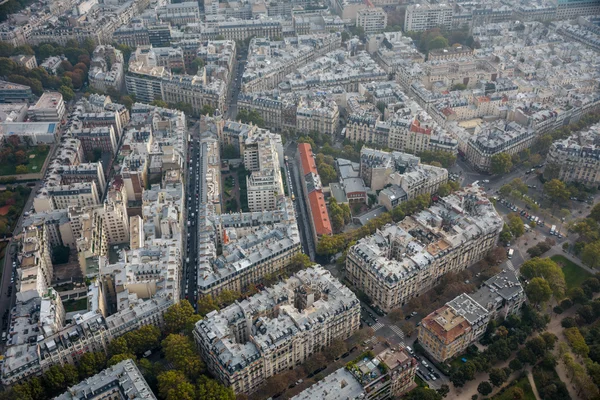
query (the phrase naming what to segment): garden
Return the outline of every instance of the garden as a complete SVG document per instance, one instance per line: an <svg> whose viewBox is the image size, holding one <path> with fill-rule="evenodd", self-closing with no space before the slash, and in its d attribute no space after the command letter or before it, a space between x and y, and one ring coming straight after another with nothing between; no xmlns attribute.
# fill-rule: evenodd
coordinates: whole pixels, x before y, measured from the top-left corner
<svg viewBox="0 0 600 400"><path fill-rule="evenodd" d="M0 151L0 176L20 174L40 173L51 148L47 145L32 146L29 140L22 141L18 136L9 136L4 142L2 149Z"/></svg>

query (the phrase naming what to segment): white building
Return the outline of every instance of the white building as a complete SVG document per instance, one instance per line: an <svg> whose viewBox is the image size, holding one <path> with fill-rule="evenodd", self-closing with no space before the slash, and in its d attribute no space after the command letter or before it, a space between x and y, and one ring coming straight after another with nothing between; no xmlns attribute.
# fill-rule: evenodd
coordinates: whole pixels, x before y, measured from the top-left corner
<svg viewBox="0 0 600 400"><path fill-rule="evenodd" d="M409 5L406 9L404 29L406 31L423 31L435 28L443 28L450 29L452 26L452 16L453 14L452 5L444 3L434 4L424 3L422 4Z"/></svg>
<svg viewBox="0 0 600 400"><path fill-rule="evenodd" d="M365 33L366 34L370 34L382 32L387 26L387 14L382 8L378 7L371 7L362 9L357 12L356 27L362 27Z"/></svg>
<svg viewBox="0 0 600 400"><path fill-rule="evenodd" d="M44 92L35 105L29 107L29 116L36 121L60 122L65 115L66 111L65 105L62 94L58 92Z"/></svg>

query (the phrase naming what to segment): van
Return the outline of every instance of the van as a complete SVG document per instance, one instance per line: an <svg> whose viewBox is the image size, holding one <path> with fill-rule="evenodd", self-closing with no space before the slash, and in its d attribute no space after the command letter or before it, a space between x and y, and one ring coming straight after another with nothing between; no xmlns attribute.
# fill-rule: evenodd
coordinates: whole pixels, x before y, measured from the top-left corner
<svg viewBox="0 0 600 400"><path fill-rule="evenodd" d="M514 249L509 249L508 254L508 259L512 259L512 257L514 253Z"/></svg>

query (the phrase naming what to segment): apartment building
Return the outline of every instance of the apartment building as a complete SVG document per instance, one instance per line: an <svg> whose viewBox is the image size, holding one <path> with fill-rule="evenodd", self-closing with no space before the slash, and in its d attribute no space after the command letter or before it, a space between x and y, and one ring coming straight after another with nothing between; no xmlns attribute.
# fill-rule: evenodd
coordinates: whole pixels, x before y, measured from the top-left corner
<svg viewBox="0 0 600 400"><path fill-rule="evenodd" d="M198 2L182 2L176 3L167 4L156 9L157 18L161 21L173 25L183 25L195 23L200 20L200 10Z"/></svg>
<svg viewBox="0 0 600 400"><path fill-rule="evenodd" d="M251 212L258 211L270 211L276 209L278 201L278 196L284 194L283 181L281 172L283 167L283 149L280 135L274 134L267 131L262 131L245 140L243 155L245 169L251 171L251 175L246 178L247 184L248 206Z"/></svg>
<svg viewBox="0 0 600 400"><path fill-rule="evenodd" d="M363 28L365 34L372 34L382 32L387 26L387 14L382 8L378 7L371 7L363 9L357 11L356 26Z"/></svg>
<svg viewBox="0 0 600 400"><path fill-rule="evenodd" d="M600 124L596 124L586 131L576 133L565 139L554 142L551 146L547 158L546 165L546 171L557 170L559 179L565 182L571 182L580 183L589 187L596 187L600 182L600 149L597 144L600 136Z"/></svg>
<svg viewBox="0 0 600 400"><path fill-rule="evenodd" d="M452 18L453 12L452 5L444 3L435 4L423 3L412 5L407 6L406 10L404 26L404 31L423 31L435 28L443 28L450 29L452 26Z"/></svg>
<svg viewBox="0 0 600 400"><path fill-rule="evenodd" d="M124 62L122 52L111 46L97 46L93 53L88 76L90 86L101 91L105 92L110 88L114 89L121 92L124 87Z"/></svg>
<svg viewBox="0 0 600 400"><path fill-rule="evenodd" d="M371 189L377 191L382 189L389 183L389 178L391 174L397 171L402 171L409 170L418 166L420 162L419 157L407 153L395 152L388 152L369 148L365 146L361 149L360 170L360 176Z"/></svg>
<svg viewBox="0 0 600 400"><path fill-rule="evenodd" d="M87 128L80 128L75 126L69 131L72 137L80 140L82 144L84 153L87 157L94 152L95 149L100 149L104 153L115 154L117 150L118 140L115 130L111 124L107 126L102 126ZM110 123L114 122L114 119L109 119Z"/></svg>
<svg viewBox="0 0 600 400"><path fill-rule="evenodd" d="M315 131L331 136L335 135L337 131L339 122L339 111L336 102L330 98L321 98L309 96L302 96L296 106L296 131L309 133Z"/></svg>
<svg viewBox="0 0 600 400"><path fill-rule="evenodd" d="M401 396L413 389L416 385L414 381L417 363L415 359L400 346L387 349L373 357L370 356L356 360L355 364L339 369L292 398L292 400L306 400L339 398L351 400L363 399L368 400L382 400L394 398Z"/></svg>
<svg viewBox="0 0 600 400"><path fill-rule="evenodd" d="M109 397L114 400L125 400L133 398L140 399L156 400L156 397L133 360L128 359L105 369L93 376L86 379L71 387L64 393L54 398L57 400L77 400L84 398L91 400L101 400Z"/></svg>
<svg viewBox="0 0 600 400"><path fill-rule="evenodd" d="M403 305L412 298L438 284L441 278L448 272L458 272L483 258L496 243L503 224L493 205L479 186L470 186L442 199L428 208L395 224L388 225L373 235L362 239L349 249L346 264L346 274L351 283L368 295L376 305L385 310L389 310Z"/></svg>
<svg viewBox="0 0 600 400"><path fill-rule="evenodd" d="M309 357L329 345L333 339L347 339L360 325L360 303L354 294L321 266L317 265L301 271L288 279L217 312L212 312L196 324L193 334L202 357L213 375L223 384L233 389L235 393L249 394L257 390L269 377L300 365Z"/></svg>
<svg viewBox="0 0 600 400"><path fill-rule="evenodd" d="M61 122L64 116L65 116L66 110L65 104L63 100L63 96L58 92L44 92L37 102L33 105L29 107L28 113L31 118L36 121L42 122L46 121L51 122Z"/></svg>
<svg viewBox="0 0 600 400"><path fill-rule="evenodd" d="M21 250L18 256L17 281L17 288L18 292L17 297L31 296L30 291L35 294L41 296L51 284L53 277L53 267L51 259L51 250L48 235L48 230L42 225L29 227L25 230L21 243Z"/></svg>
<svg viewBox="0 0 600 400"><path fill-rule="evenodd" d="M475 134L469 137L466 143L465 155L468 162L475 168L481 171L489 171L491 167L491 160L494 155L504 153L510 155L517 154L530 147L536 136L532 128L526 128L514 122L507 122L503 120L499 120L494 122L480 126L475 130Z"/></svg>
<svg viewBox="0 0 600 400"><path fill-rule="evenodd" d="M37 68L38 65L36 59L34 55L17 55L15 56L11 56L10 59L12 60L18 65L22 66L27 69L31 70L32 69Z"/></svg>
<svg viewBox="0 0 600 400"><path fill-rule="evenodd" d="M518 312L525 301L525 293L516 273L510 270L503 270L502 272L487 280L478 291L470 295L463 293L423 319L418 330L418 336L419 342L431 356L439 362L443 362L464 352L468 346L479 340L485 332L490 319L507 317Z"/></svg>

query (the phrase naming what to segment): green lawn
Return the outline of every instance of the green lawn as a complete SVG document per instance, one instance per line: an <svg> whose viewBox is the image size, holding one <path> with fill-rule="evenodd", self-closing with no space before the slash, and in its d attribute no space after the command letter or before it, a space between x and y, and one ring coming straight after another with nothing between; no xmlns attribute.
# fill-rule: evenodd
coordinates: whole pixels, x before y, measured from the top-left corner
<svg viewBox="0 0 600 400"><path fill-rule="evenodd" d="M524 393L523 400L536 400L535 396L528 381L527 376L519 379L512 382L510 386L506 388L503 392L498 394L491 399L494 400L513 400L514 398L512 387L518 387L522 389Z"/></svg>
<svg viewBox="0 0 600 400"><path fill-rule="evenodd" d="M555 255L551 257L553 261L562 266L562 269L565 276L565 281L568 289L579 287L584 280L592 276L589 272L585 270L565 257L561 255Z"/></svg>
<svg viewBox="0 0 600 400"><path fill-rule="evenodd" d="M463 365L464 363L462 360L462 358L464 358L468 360L470 359L470 356L468 354L464 354L455 358L450 362L450 366L452 369L456 369Z"/></svg>
<svg viewBox="0 0 600 400"><path fill-rule="evenodd" d="M427 383L421 378L419 376L415 375L415 383L419 386L417 387L421 387L428 388L429 387Z"/></svg>
<svg viewBox="0 0 600 400"><path fill-rule="evenodd" d="M49 146L45 146L44 145L45 149L38 147L33 147L26 151L28 163L26 165L28 173L37 173L41 172L44 163L48 155L50 148ZM0 165L0 176L12 175L16 174L16 164L5 163L2 165Z"/></svg>
<svg viewBox="0 0 600 400"><path fill-rule="evenodd" d="M87 297L85 297L80 299L74 300L68 300L63 303L66 312L70 312L83 310L87 310Z"/></svg>

